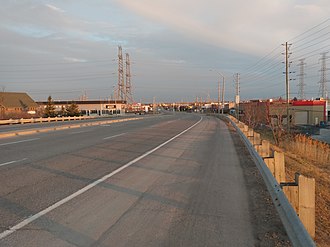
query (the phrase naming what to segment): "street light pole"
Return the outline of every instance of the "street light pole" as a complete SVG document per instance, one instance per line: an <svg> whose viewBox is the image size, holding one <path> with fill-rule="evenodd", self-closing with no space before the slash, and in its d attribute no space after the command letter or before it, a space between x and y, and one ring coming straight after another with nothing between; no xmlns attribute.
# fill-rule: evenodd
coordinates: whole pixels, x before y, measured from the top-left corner
<svg viewBox="0 0 330 247"><path fill-rule="evenodd" d="M223 74L218 71L211 69L210 70L210 71L214 71L218 73L222 78L222 85L223 83L222 88L222 115L224 112L224 96L225 90L224 92L225 86L225 78ZM218 88L218 111L220 114L220 81L219 79Z"/></svg>

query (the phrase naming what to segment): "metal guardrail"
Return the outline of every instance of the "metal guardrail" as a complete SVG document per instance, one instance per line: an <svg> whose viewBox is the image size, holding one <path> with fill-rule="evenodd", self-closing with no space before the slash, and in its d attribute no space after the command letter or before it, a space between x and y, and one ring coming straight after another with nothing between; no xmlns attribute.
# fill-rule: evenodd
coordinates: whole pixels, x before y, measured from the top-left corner
<svg viewBox="0 0 330 247"><path fill-rule="evenodd" d="M92 119L96 117L86 116L82 116L80 117L64 117L42 118L38 118L22 119L24 118L18 119L0 120L0 125L21 124L30 123L41 123L45 122L70 121L79 120Z"/></svg>
<svg viewBox="0 0 330 247"><path fill-rule="evenodd" d="M271 196L273 202L282 222L290 240L293 246L298 247L307 247L316 246L313 240L302 223L294 210L289 202L280 186L270 171L261 157L254 148L253 146L236 124L236 123L229 118L227 118L232 124L238 133L248 149L260 172L262 176L268 190Z"/></svg>

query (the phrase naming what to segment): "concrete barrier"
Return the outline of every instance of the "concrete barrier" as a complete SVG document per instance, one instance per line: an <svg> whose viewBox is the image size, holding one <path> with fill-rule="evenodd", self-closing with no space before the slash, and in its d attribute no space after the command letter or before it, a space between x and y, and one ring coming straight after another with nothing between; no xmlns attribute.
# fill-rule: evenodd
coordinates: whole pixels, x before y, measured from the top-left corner
<svg viewBox="0 0 330 247"><path fill-rule="evenodd" d="M72 128L78 128L83 127L100 125L105 124L109 124L113 123L129 121L139 120L142 118L123 118L125 119L111 120L95 121L95 122L79 124L74 124L70 125L60 126L45 128L39 128L23 130L19 130L8 132L0 133L0 138L4 138L16 136L27 135L38 133L42 133L46 132L62 130Z"/></svg>
<svg viewBox="0 0 330 247"><path fill-rule="evenodd" d="M26 119L20 118L22 119L16 119L0 120L0 125L20 124L33 123L53 122L54 121L56 122L60 120L62 121L81 120L92 119L97 117L83 116L79 116L81 117L65 117L57 118L59 117L47 118L32 118Z"/></svg>

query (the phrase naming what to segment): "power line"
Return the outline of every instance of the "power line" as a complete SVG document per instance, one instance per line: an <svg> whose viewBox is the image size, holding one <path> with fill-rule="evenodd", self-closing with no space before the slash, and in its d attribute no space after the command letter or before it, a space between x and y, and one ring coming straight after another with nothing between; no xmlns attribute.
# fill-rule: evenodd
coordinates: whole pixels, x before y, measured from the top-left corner
<svg viewBox="0 0 330 247"><path fill-rule="evenodd" d="M296 42L296 43L300 41L306 39L304 38L300 40L294 41L294 39L295 39L302 36L307 33L322 25L330 20L330 18L327 18L326 20L316 25L302 33L294 37L287 41L292 42ZM327 28L329 26L328 24Z"/></svg>

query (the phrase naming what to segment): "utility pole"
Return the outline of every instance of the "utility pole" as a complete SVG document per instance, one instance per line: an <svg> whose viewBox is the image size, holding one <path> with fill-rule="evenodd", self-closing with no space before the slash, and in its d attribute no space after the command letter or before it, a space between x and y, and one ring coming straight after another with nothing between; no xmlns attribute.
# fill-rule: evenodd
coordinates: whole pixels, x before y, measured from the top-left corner
<svg viewBox="0 0 330 247"><path fill-rule="evenodd" d="M224 114L224 100L225 86L225 79L223 75L223 79L222 94L222 114Z"/></svg>
<svg viewBox="0 0 330 247"><path fill-rule="evenodd" d="M240 77L239 73L236 73L234 76L235 83L236 93L235 101L236 107L236 117L239 121L239 111L240 95L240 83L239 78L240 80L239 75Z"/></svg>
<svg viewBox="0 0 330 247"><path fill-rule="evenodd" d="M290 90L289 83L289 67L290 65L289 60L289 55L292 53L289 53L289 48L291 45L290 43L289 45L287 41L285 44L283 44L285 47L285 74L286 92L286 99L287 117L287 132L290 132L290 120L289 109L290 99L290 95L289 88Z"/></svg>
<svg viewBox="0 0 330 247"><path fill-rule="evenodd" d="M131 81L130 61L130 57L128 53L126 53L126 83L125 98L126 104L132 104L133 102L132 88Z"/></svg>
<svg viewBox="0 0 330 247"><path fill-rule="evenodd" d="M218 114L220 114L220 80L219 78L218 85Z"/></svg>
<svg viewBox="0 0 330 247"><path fill-rule="evenodd" d="M124 100L125 98L125 93L124 76L123 60L122 51L122 47L120 46L118 46L118 81L117 96L117 100Z"/></svg>
<svg viewBox="0 0 330 247"><path fill-rule="evenodd" d="M153 114L157 113L156 112L156 99L154 95L153 100Z"/></svg>
<svg viewBox="0 0 330 247"><path fill-rule="evenodd" d="M218 71L211 69L210 70L210 71L214 71L218 73L222 78L223 82L222 80L223 87L222 85L222 115L224 112L224 97L225 89L224 91L225 87L225 78L223 74ZM218 89L218 111L220 112L219 108L220 104L220 82L219 80Z"/></svg>
<svg viewBox="0 0 330 247"><path fill-rule="evenodd" d="M305 59L299 59L300 63L298 64L300 68L299 74L297 76L299 77L299 81L298 86L299 87L298 92L298 98L301 99L305 99L304 88L304 87L306 84L304 82L304 78L306 74L304 72L304 66L307 64L305 63L304 62Z"/></svg>
<svg viewBox="0 0 330 247"><path fill-rule="evenodd" d="M328 52L323 52L325 53L321 53L322 56L320 60L322 61L320 72L321 72L321 78L319 82L320 86L319 91L320 96L325 99L327 99L328 98L327 83L328 82L327 77L327 73L326 75L327 70L329 70L326 65L326 61L329 57L326 56Z"/></svg>

